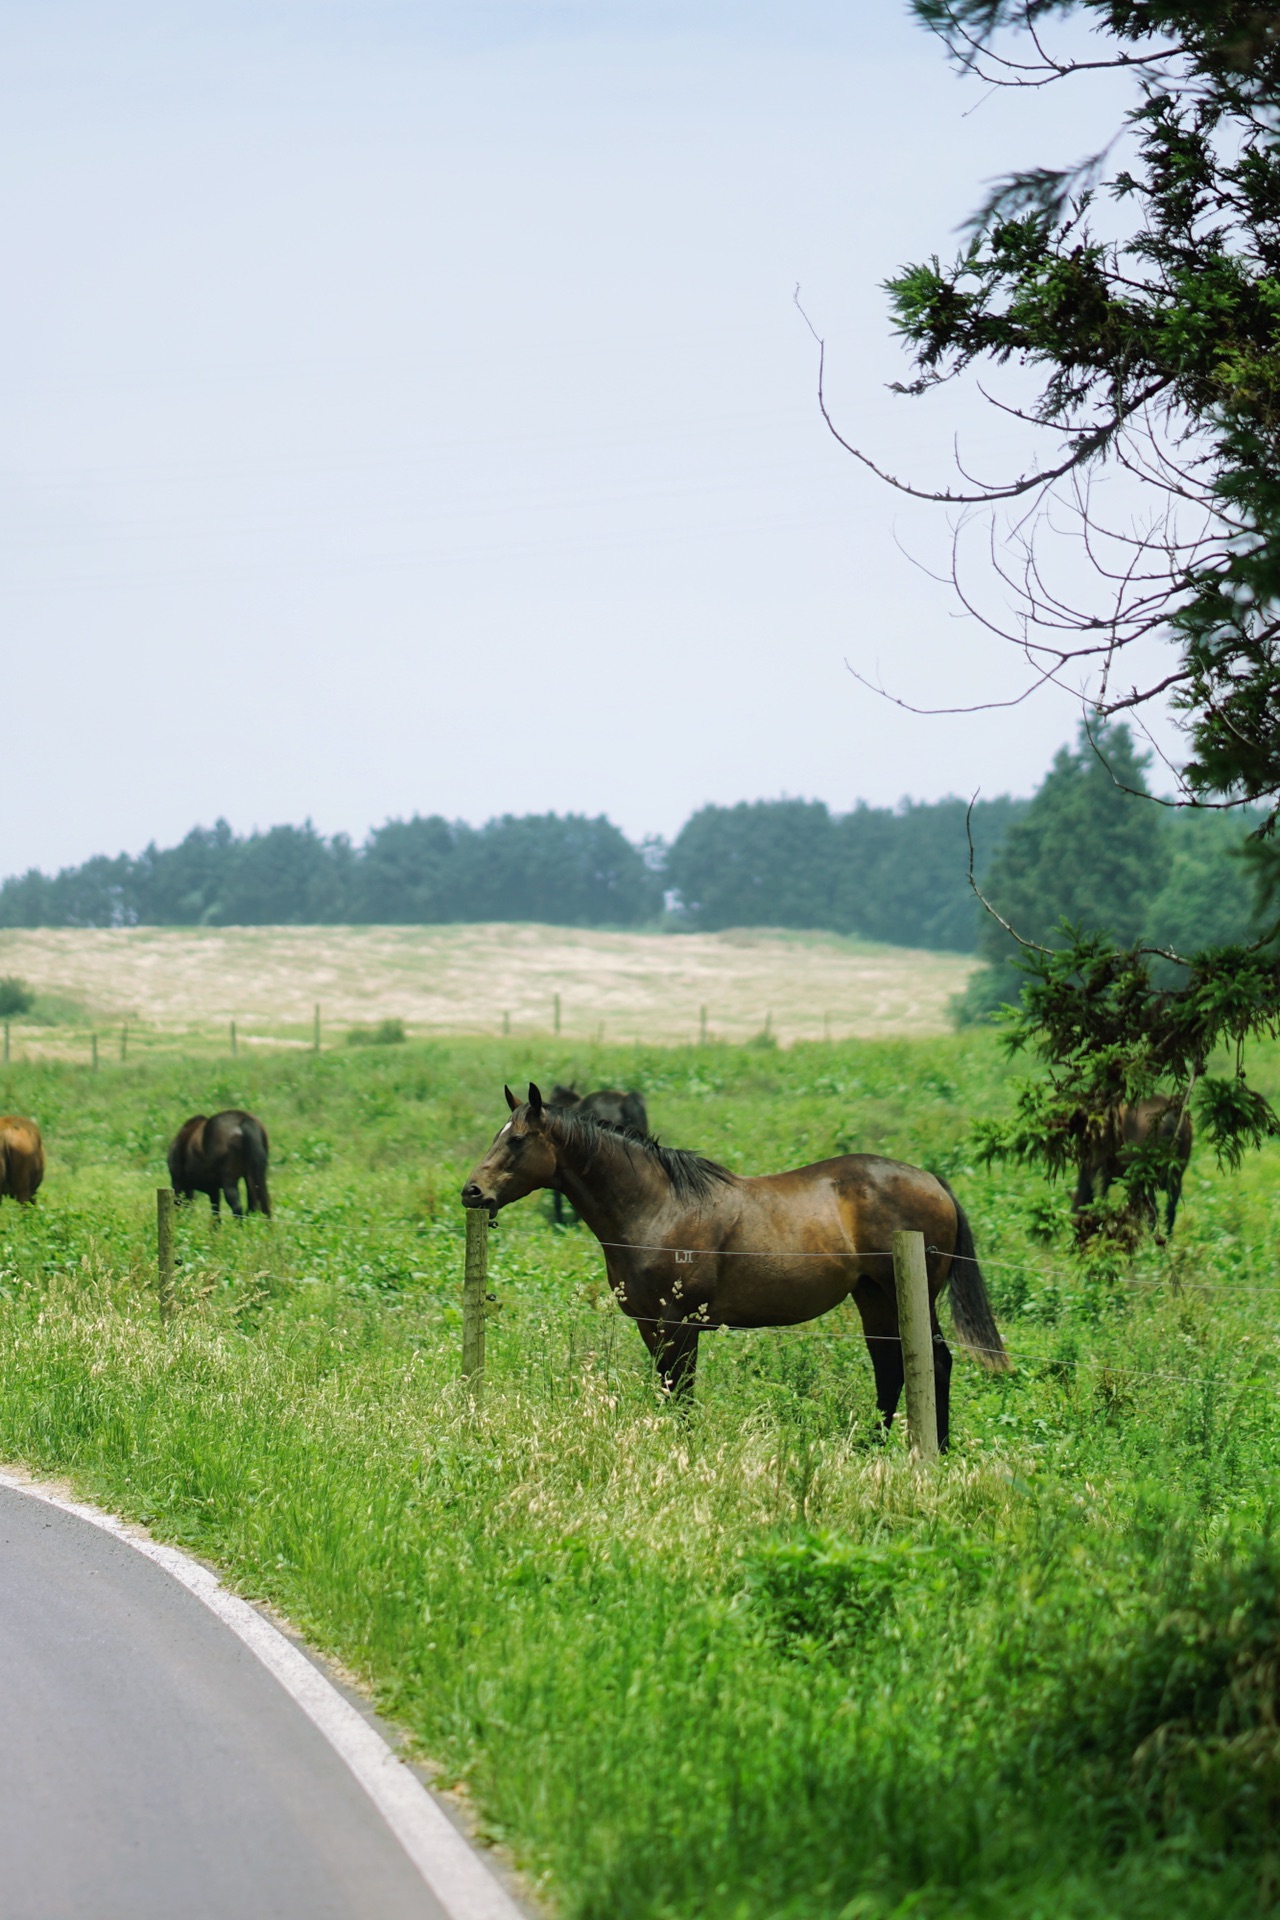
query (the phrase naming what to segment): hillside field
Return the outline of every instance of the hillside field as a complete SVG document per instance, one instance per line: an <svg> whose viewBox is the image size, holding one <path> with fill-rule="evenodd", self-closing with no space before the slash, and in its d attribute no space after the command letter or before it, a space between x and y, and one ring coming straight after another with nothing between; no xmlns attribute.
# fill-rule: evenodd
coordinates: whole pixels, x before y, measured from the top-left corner
<svg viewBox="0 0 1280 1920"><path fill-rule="evenodd" d="M1197 1152L1173 1248L1082 1267L1068 1249L1063 1198L1028 1173L975 1167L970 1127L1008 1099L1008 1070L990 1034L747 1047L615 1047L542 1034L323 1051L154 1051L120 1062L15 1061L0 1076L0 1109L33 1112L46 1132L51 1170L36 1208L0 1205L0 1459L53 1476L215 1563L239 1590L273 1605L363 1682L553 1915L593 1920L1216 1920L1275 1909L1280 1798L1280 1549L1272 1534L1280 1450L1279 1147L1225 1176ZM576 1070L587 1081L641 1087L661 1136L760 1172L852 1149L882 1151L944 1171L966 1203L1016 1372L996 1378L956 1360L953 1453L933 1472L878 1438L869 1366L848 1308L806 1328L706 1338L696 1407L684 1414L657 1396L636 1330L618 1316L589 1233L553 1228L545 1195L505 1211L492 1235L489 1373L479 1411L459 1382L462 1179L505 1115L501 1083ZM155 1296L154 1203L168 1135L189 1112L245 1104L270 1125L276 1219L213 1230L203 1202L181 1217L177 1311L162 1329Z"/></svg>
<svg viewBox="0 0 1280 1920"><path fill-rule="evenodd" d="M949 998L962 989L976 963L971 957L878 946L835 935L756 931L690 935L615 933L521 924L483 926L67 929L0 932L0 975L18 975L39 988L46 1024L22 1023L13 1036L30 1057L82 1057L93 1028L112 1038L129 1021L132 1045L167 1045L225 1034L234 1019L242 1046L308 1044L315 1005L320 1005L324 1040L339 1040L349 1026L399 1017L413 1033L551 1032L558 993L565 1036L674 1043L698 1039L704 1007L711 1037L742 1042L769 1025L782 1040L944 1032Z"/></svg>

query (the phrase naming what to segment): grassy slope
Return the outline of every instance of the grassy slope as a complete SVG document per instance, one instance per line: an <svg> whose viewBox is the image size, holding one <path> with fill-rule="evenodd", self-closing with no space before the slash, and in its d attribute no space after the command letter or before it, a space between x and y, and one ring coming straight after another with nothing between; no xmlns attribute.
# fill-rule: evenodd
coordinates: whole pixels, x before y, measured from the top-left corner
<svg viewBox="0 0 1280 1920"><path fill-rule="evenodd" d="M617 1319L586 1232L554 1233L538 1200L506 1213L494 1238L489 1394L474 1418L457 1387L461 1176L502 1116L500 1084L525 1067L510 1044L477 1041L222 1063L158 1058L100 1072L27 1066L0 1080L0 1106L36 1113L52 1150L39 1210L0 1209L0 1453L55 1472L217 1562L366 1677L567 1914L765 1916L1228 1914L1272 1896L1262 1829L1276 1798L1275 1756L1251 1726L1278 1588L1264 1532L1277 1466L1274 1151L1229 1181L1195 1160L1173 1261L1153 1250L1122 1276L1073 1269L1039 1185L1019 1174L978 1175L965 1159L968 1121L1003 1098L996 1050L981 1038L764 1050L576 1050L587 1078L642 1086L663 1136L760 1172L855 1145L925 1162L952 1177L967 1204L1018 1373L1002 1381L957 1364L956 1452L928 1481L875 1441L870 1373L852 1323L711 1341L696 1412L686 1420L655 1402L636 1332ZM165 1336L151 1313L151 1225L165 1137L189 1110L252 1106L272 1127L278 1220L213 1235L203 1213L184 1220L180 1314Z"/></svg>

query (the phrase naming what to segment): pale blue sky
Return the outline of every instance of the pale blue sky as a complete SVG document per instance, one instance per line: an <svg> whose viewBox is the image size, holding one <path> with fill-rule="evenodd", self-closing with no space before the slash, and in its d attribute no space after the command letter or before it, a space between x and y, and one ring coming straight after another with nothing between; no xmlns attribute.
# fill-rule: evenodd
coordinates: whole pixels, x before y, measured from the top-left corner
<svg viewBox="0 0 1280 1920"><path fill-rule="evenodd" d="M1015 101L963 86L895 1L649 0L157 5L10 2L0 7L0 249L0 639L7 784L26 799L0 816L0 874L169 839L222 813L239 829L305 818L350 833L415 809L479 820L502 810L604 810L632 833L672 832L698 804L790 792L848 805L974 789L1028 791L1075 720L1065 697L968 719L913 719L866 693L845 672L846 659L924 702L999 697L1020 685L1015 664L898 550L942 557L946 525L860 474L826 437L815 408L813 346L790 300L795 282L829 342L831 392L844 424L897 471L945 477L953 427L983 471L1018 457L1005 429L975 405L894 400L884 386L903 371L877 284L902 261L948 247L988 176L1022 161L1071 159L1113 123L1117 102L1092 89Z"/></svg>

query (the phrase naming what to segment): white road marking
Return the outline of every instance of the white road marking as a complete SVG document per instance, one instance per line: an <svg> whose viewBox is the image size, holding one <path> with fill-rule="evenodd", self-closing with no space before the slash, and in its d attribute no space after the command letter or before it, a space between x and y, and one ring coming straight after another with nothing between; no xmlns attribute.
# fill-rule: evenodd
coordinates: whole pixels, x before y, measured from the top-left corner
<svg viewBox="0 0 1280 1920"><path fill-rule="evenodd" d="M130 1533L120 1519L93 1507L65 1499L49 1489L0 1471L0 1486L50 1505L102 1530L151 1560L189 1590L243 1642L297 1703L349 1769L387 1823L450 1920L523 1920L520 1909L411 1771L373 1727L280 1631L247 1603L227 1591L214 1573L179 1551Z"/></svg>

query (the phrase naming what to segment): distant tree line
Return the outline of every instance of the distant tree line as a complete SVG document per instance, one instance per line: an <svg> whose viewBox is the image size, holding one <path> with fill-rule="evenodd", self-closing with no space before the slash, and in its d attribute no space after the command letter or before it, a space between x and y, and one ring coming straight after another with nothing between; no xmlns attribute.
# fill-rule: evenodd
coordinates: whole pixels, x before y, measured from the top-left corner
<svg viewBox="0 0 1280 1920"><path fill-rule="evenodd" d="M160 925L394 924L537 920L579 926L641 924L661 912L662 889L641 851L604 817L534 815L496 819L479 828L434 817L387 822L356 849L343 834L326 839L309 823L237 837L226 822L193 830L174 848L149 847L139 856L98 857L49 877L34 871L0 884L0 927Z"/></svg>
<svg viewBox="0 0 1280 1920"><path fill-rule="evenodd" d="M970 951L976 943L979 913L968 885L964 803L958 800L832 815L823 803L782 800L700 809L668 848L656 840L637 847L603 816L508 815L476 828L436 816L392 821L372 831L360 848L341 835L325 839L310 823L237 836L225 822L191 831L176 847L94 858L49 877L35 870L0 884L0 927L161 925L410 924L498 921L625 927L663 924L707 930L746 925L829 930L905 945ZM1000 798L976 808L976 836L985 862L1026 803Z"/></svg>
<svg viewBox="0 0 1280 1920"><path fill-rule="evenodd" d="M969 886L965 802L958 799L832 814L824 803L786 799L701 808L671 843L633 844L605 817L509 814L477 828L436 816L387 822L356 848L346 836L323 837L309 824L237 836L225 822L191 831L177 847L93 859L49 877L33 871L0 884L0 927L163 925L387 924L525 921L584 927L677 926L697 931L750 925L827 930L905 946L982 953L991 965L973 1009L1017 991L1009 957L1014 945L985 914ZM1245 829L1215 816L1171 816L1124 793L1084 743L1074 754L1064 749L1033 801L996 798L975 804L971 820L978 881L1029 938L1039 939L1064 916L1128 936L1133 924L1166 927L1175 945L1248 923L1250 894L1245 865L1235 857ZM1142 787L1142 767L1121 727L1108 734L1108 756L1127 784Z"/></svg>

